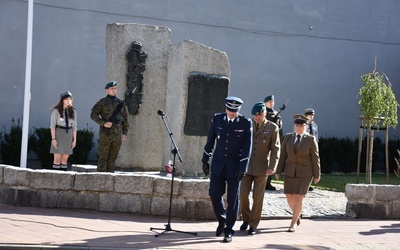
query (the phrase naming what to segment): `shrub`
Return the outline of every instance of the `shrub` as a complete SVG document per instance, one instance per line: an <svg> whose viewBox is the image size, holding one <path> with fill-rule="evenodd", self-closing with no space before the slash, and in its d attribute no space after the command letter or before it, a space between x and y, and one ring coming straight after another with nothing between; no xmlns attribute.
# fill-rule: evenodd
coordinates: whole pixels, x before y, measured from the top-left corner
<svg viewBox="0 0 400 250"><path fill-rule="evenodd" d="M334 167L335 159L335 149L337 142L337 138L333 137L328 137L326 138L322 137L320 138L319 139L319 152L320 156L321 172L325 174L328 174L332 172L335 166Z"/></svg>
<svg viewBox="0 0 400 250"><path fill-rule="evenodd" d="M9 133L5 132L2 139L0 144L0 148L2 159L4 164L16 166L20 165L21 148L22 134L22 128L20 123L20 119L18 119L16 124L14 118L12 118L12 123Z"/></svg>
<svg viewBox="0 0 400 250"><path fill-rule="evenodd" d="M348 173L356 172L357 168L357 164L358 144L358 140L356 141L347 137L346 138L342 138L338 140L338 149L337 147L338 152L335 158L338 164L339 168L339 172Z"/></svg>
<svg viewBox="0 0 400 250"><path fill-rule="evenodd" d="M5 129L5 126L3 125L0 130L0 142L2 140Z"/></svg>
<svg viewBox="0 0 400 250"><path fill-rule="evenodd" d="M329 137L321 137L319 140L319 148L321 164L321 172L327 174L334 172L351 173L356 172L357 168L357 162L359 142L358 139ZM373 159L372 157L373 171L376 172L385 171L385 145L382 139L377 136L374 140L374 146ZM397 149L400 148L400 142L399 138L394 140L389 140L389 169L391 173L396 167L396 163L394 159L397 153ZM363 144L360 161L360 172L365 174L366 148L366 138L364 136L362 146Z"/></svg>
<svg viewBox="0 0 400 250"><path fill-rule="evenodd" d="M40 161L41 161L42 167L47 169L52 168L53 160L53 155L49 153L50 149L51 141L51 133L49 128L35 128L29 139L30 150L36 153ZM69 158L69 162L76 164L86 164L88 160L89 153L94 146L94 132L88 129L88 125L85 129L77 131L77 142L72 154Z"/></svg>
<svg viewBox="0 0 400 250"><path fill-rule="evenodd" d="M94 140L94 133L91 127L89 130L88 124L87 124L85 129L77 131L77 141L76 146L74 149L73 155L70 158L71 163L78 164L87 164L89 155L91 150L93 149L95 145Z"/></svg>
<svg viewBox="0 0 400 250"><path fill-rule="evenodd" d="M398 149L400 149L400 139L396 138L397 139L391 140L389 142L389 172L392 172L397 169L397 164L395 160L395 158L399 157L398 159L400 159L400 156L398 153Z"/></svg>
<svg viewBox="0 0 400 250"><path fill-rule="evenodd" d="M53 156L54 155L50 154L51 136L50 128L34 128L34 129L33 133L29 136L29 142L28 140L29 149L36 153L41 163L42 168L47 169L52 169L53 160Z"/></svg>

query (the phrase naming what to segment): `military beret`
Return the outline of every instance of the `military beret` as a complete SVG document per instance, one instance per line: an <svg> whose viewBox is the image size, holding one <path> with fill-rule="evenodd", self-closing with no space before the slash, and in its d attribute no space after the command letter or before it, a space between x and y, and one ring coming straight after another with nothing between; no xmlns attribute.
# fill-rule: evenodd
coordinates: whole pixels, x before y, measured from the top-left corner
<svg viewBox="0 0 400 250"><path fill-rule="evenodd" d="M252 115L259 114L260 114L266 110L265 104L263 102L259 102L255 104L252 109L251 112Z"/></svg>
<svg viewBox="0 0 400 250"><path fill-rule="evenodd" d="M304 114L307 115L311 115L309 114L314 115L315 115L315 111L311 108L308 108L306 109Z"/></svg>
<svg viewBox="0 0 400 250"><path fill-rule="evenodd" d="M264 102L267 102L271 100L274 100L274 95L268 95L270 96L265 97Z"/></svg>
<svg viewBox="0 0 400 250"><path fill-rule="evenodd" d="M70 91L67 91L60 94L60 99L65 99L69 97L72 97L72 95Z"/></svg>
<svg viewBox="0 0 400 250"><path fill-rule="evenodd" d="M110 82L105 85L105 89L108 89L109 88L117 85L117 82L115 81L111 81L113 82Z"/></svg>
<svg viewBox="0 0 400 250"><path fill-rule="evenodd" d="M226 97L225 101L226 103L226 107L229 111L234 112L238 112L241 106L242 103L243 105L243 101L240 98L232 96L228 96L230 97Z"/></svg>
<svg viewBox="0 0 400 250"><path fill-rule="evenodd" d="M294 123L297 124L307 124L309 119L305 116L302 114L297 114L293 116L294 120Z"/></svg>

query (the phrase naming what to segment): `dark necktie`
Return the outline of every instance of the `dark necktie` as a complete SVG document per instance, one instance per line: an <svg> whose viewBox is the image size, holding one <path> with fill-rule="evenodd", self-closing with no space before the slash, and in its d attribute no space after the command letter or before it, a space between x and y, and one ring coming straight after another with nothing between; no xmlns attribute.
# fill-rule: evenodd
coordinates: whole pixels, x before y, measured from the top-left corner
<svg viewBox="0 0 400 250"><path fill-rule="evenodd" d="M260 127L260 124L257 123L256 126L256 131L257 133Z"/></svg>
<svg viewBox="0 0 400 250"><path fill-rule="evenodd" d="M297 135L297 139L294 145L294 149L296 153L297 152L300 142L300 140L301 136L299 135Z"/></svg>
<svg viewBox="0 0 400 250"><path fill-rule="evenodd" d="M66 133L68 134L69 127L68 114L67 109L65 109L65 115L64 113L66 124L65 128L66 126Z"/></svg>
<svg viewBox="0 0 400 250"><path fill-rule="evenodd" d="M230 127L232 123L232 120L229 120L228 123L229 128Z"/></svg>
<svg viewBox="0 0 400 250"><path fill-rule="evenodd" d="M311 135L313 135L313 130L311 122L309 125L309 130Z"/></svg>

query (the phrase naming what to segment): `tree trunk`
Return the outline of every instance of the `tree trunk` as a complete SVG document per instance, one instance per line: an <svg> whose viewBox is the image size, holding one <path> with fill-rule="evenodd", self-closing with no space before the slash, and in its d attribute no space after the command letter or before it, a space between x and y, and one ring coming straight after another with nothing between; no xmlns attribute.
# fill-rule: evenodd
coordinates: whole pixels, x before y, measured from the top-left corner
<svg viewBox="0 0 400 250"><path fill-rule="evenodd" d="M373 151L374 132L374 130L370 128L368 130L366 155L366 183L368 184L372 184L372 169Z"/></svg>

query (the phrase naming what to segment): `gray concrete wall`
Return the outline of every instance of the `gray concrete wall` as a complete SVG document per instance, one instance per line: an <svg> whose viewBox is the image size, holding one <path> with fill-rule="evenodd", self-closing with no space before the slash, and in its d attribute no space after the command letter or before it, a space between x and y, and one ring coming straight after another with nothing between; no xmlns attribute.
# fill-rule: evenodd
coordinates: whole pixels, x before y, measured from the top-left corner
<svg viewBox="0 0 400 250"><path fill-rule="evenodd" d="M171 183L171 178L165 177L158 174L128 173L119 173L76 172L72 171L64 172L49 170L34 170L4 165L0 165L0 203L19 206L76 209L83 209L107 212L123 212L147 215L156 215L169 216ZM200 179L186 179L174 178L171 208L171 216L194 220L215 219L208 193L209 181Z"/></svg>
<svg viewBox="0 0 400 250"><path fill-rule="evenodd" d="M59 94L68 89L74 94L74 105L77 109L80 129L90 126L97 131L97 126L89 118L90 109L98 99L104 95L104 84L107 80L105 36L107 23L138 23L169 27L172 31L171 42L178 43L189 39L225 52L229 59L231 73L229 94L240 96L245 102L241 111L249 116L252 105L269 94L276 94L276 106L282 105L286 100L290 100L287 109L283 112L284 132L290 132L292 128L291 117L309 107L316 109L316 119L320 128L321 136L357 137L359 109L357 95L358 90L361 86L360 76L374 69L374 56L378 56L378 69L386 73L392 81L398 100L400 96L400 14L400 3L396 0L381 0L350 1L292 0L283 1L263 0L248 1L240 0L205 0L199 1L165 0L150 0L88 1L36 0L34 5L32 87L30 127L49 127L50 108L58 101ZM23 110L27 12L27 1L1 0L0 5L0 87L0 126L5 124L9 130L12 117L21 119ZM400 129L391 129L388 135L400 138ZM160 119L156 114L148 113L154 120ZM90 158L96 159L96 153L94 149Z"/></svg>
<svg viewBox="0 0 400 250"><path fill-rule="evenodd" d="M380 219L400 219L400 186L396 185L387 185L365 184L347 184L345 190L345 195L347 198L346 211L346 215L352 217L357 218Z"/></svg>

